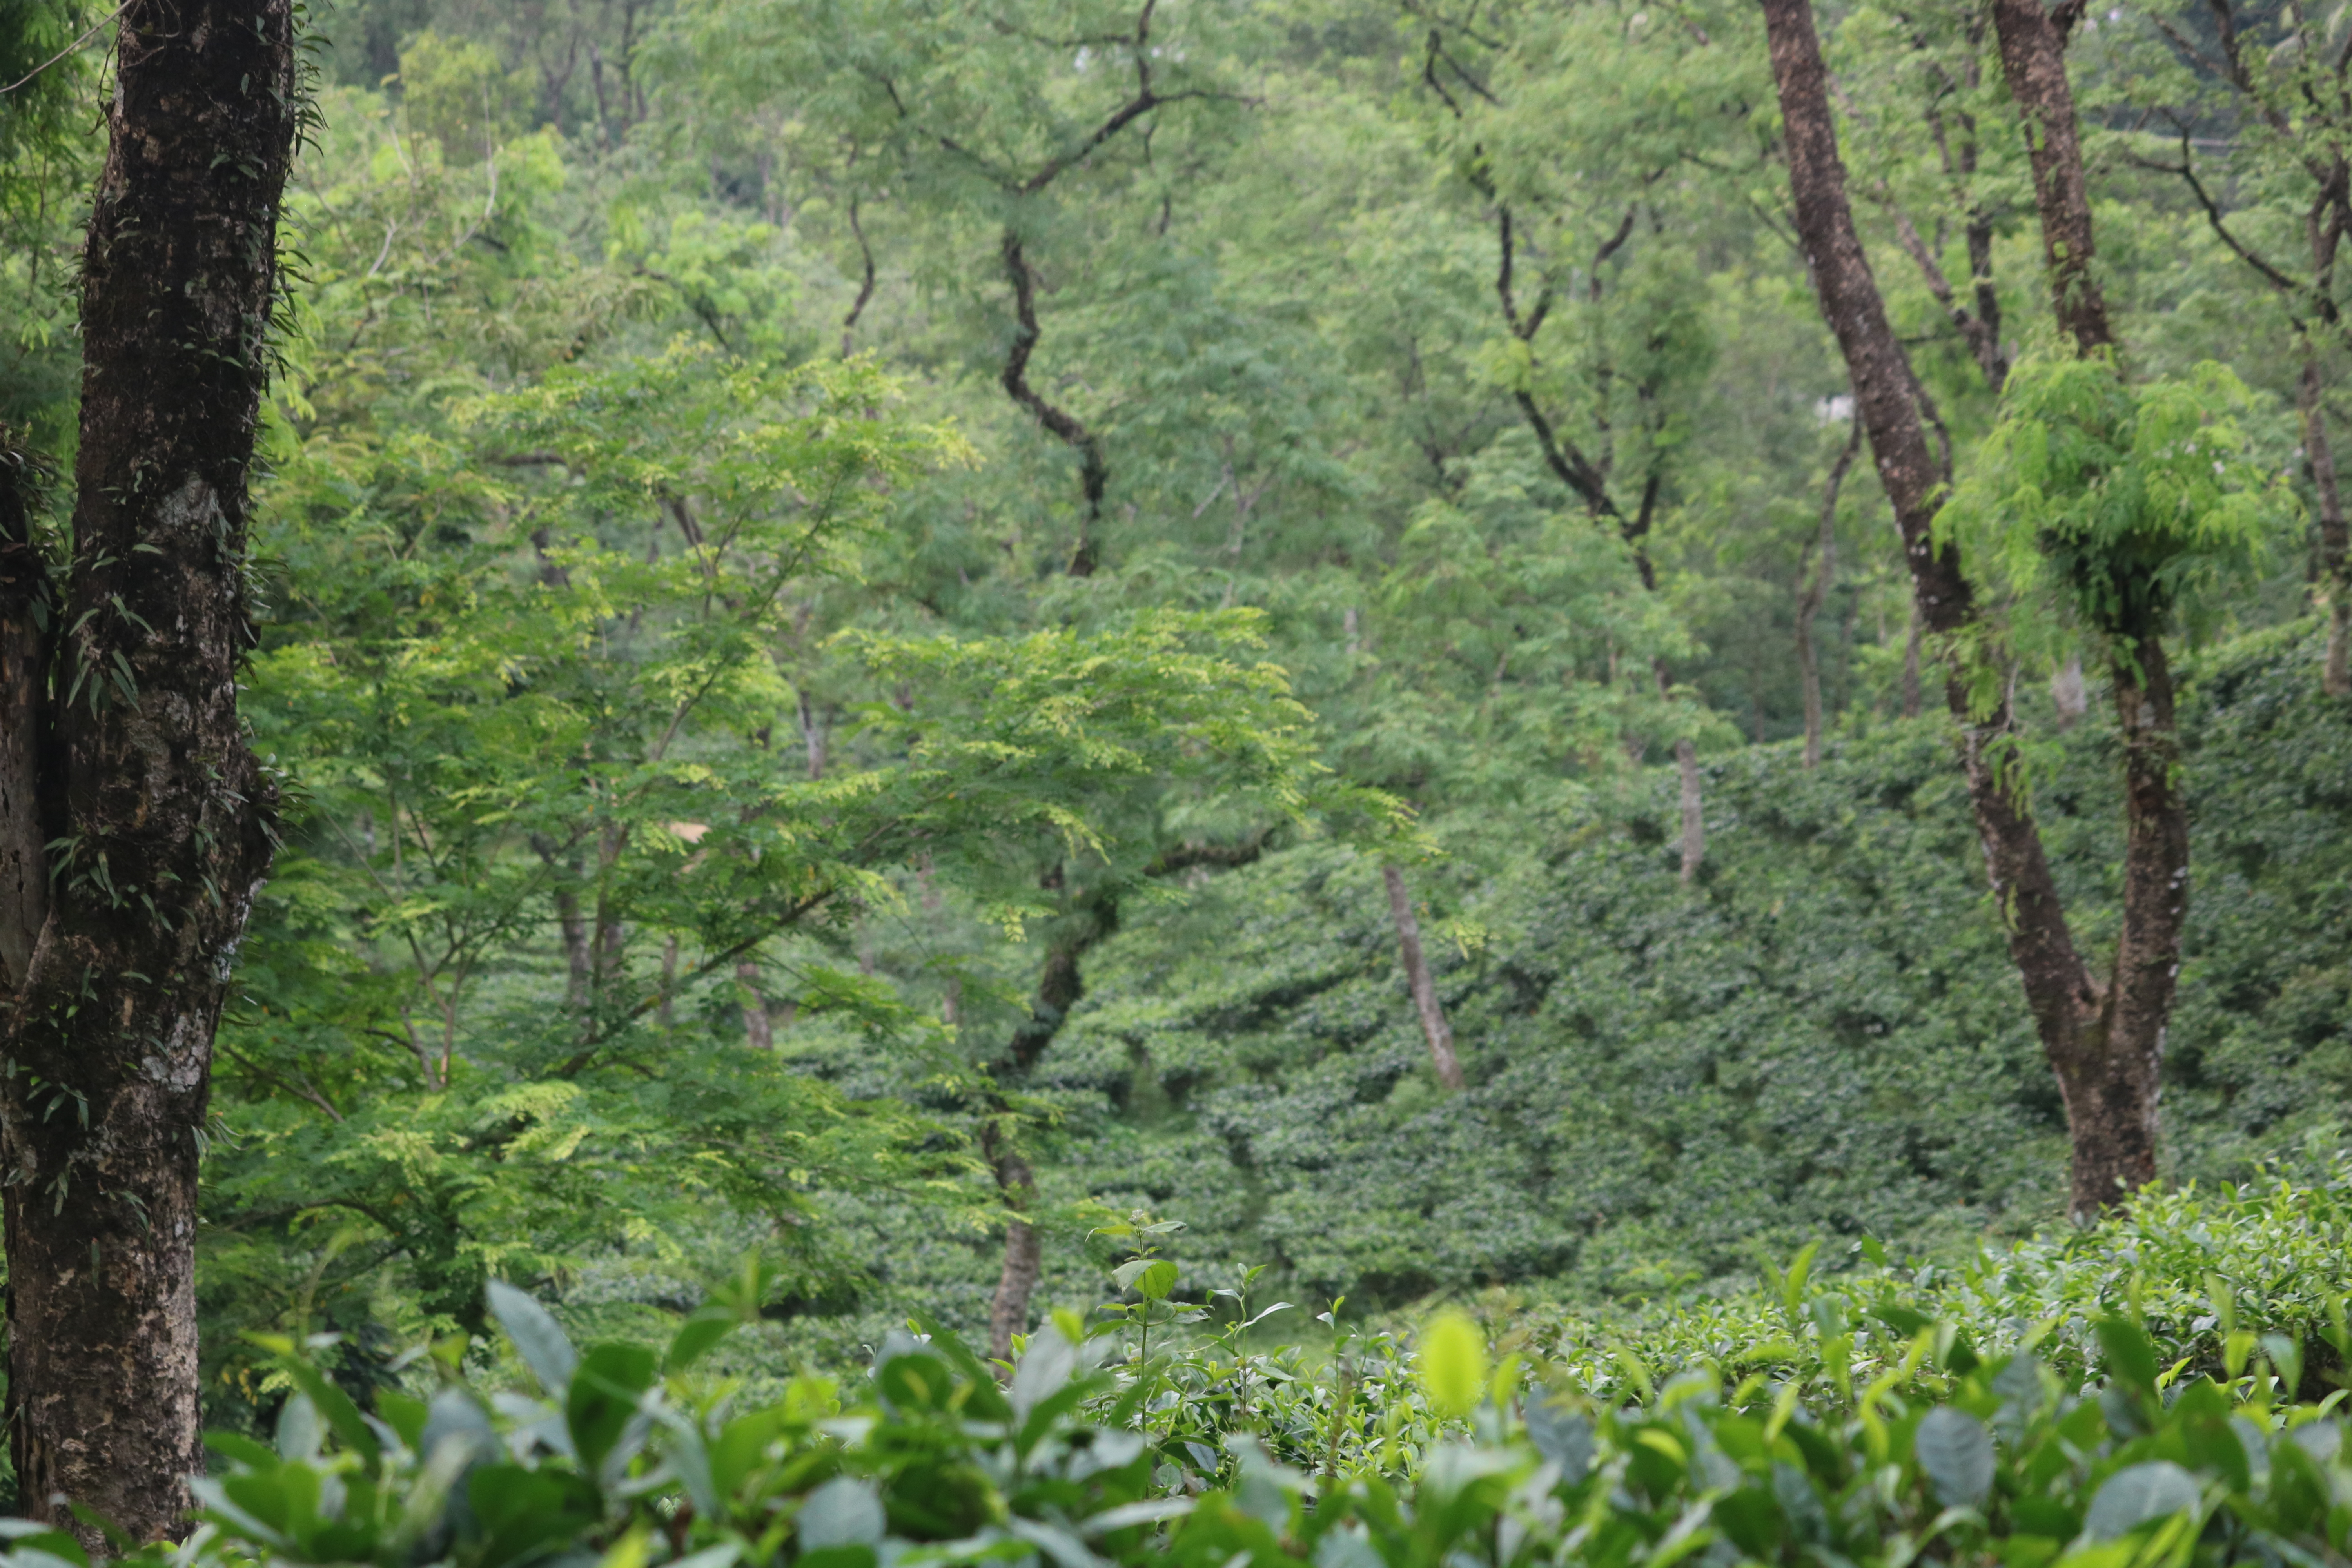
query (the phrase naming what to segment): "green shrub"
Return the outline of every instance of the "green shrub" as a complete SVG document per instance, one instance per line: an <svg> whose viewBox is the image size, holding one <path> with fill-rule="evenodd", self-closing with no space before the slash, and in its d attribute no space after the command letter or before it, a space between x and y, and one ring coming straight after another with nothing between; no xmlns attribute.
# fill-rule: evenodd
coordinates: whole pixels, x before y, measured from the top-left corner
<svg viewBox="0 0 2352 1568"><path fill-rule="evenodd" d="M709 1303L661 1352L609 1342L577 1352L545 1310L521 1291L493 1285L490 1304L532 1386L484 1393L450 1348L429 1398L383 1392L365 1413L290 1339L268 1344L290 1388L271 1447L236 1435L213 1439L225 1468L196 1481L201 1526L184 1548L144 1547L139 1560L196 1568L325 1563L859 1568L990 1563L1051 1568L1666 1568L1684 1561L1902 1568L1923 1560L2029 1568L2164 1568L2339 1563L2352 1549L2352 1468L2332 1394L2298 1402L2297 1388L2335 1382L2346 1345L2336 1257L2347 1184L2342 1166L2320 1187L2148 1197L2135 1218L2023 1247L1953 1274L1874 1265L1822 1281L1805 1255L1760 1292L1615 1328L1607 1354L1558 1317L1513 1323L1493 1345L1457 1317L1423 1338L1335 1331L1328 1354L1250 1349L1247 1325L1284 1307L1182 1301L1178 1273L1146 1259L1092 1330L1065 1311L996 1367L932 1325L893 1332L856 1384L803 1373L766 1404L701 1371L700 1356L758 1307L755 1296ZM9 1568L88 1563L70 1536L23 1523L7 1528ZM2184 1279L2211 1277L2204 1310Z"/></svg>
<svg viewBox="0 0 2352 1568"><path fill-rule="evenodd" d="M1855 1246L1857 1267L1826 1273L1810 1247L1764 1288L1612 1310L1539 1309L1520 1314L1510 1339L1599 1396L1620 1396L1692 1367L1732 1378L1760 1370L1832 1388L1901 1358L1922 1324L1933 1322L1987 1353L2031 1346L2070 1378L2086 1377L2099 1357L2095 1324L2118 1313L2141 1321L2189 1373L2223 1373L2264 1332L2290 1342L2304 1371L2297 1394L2315 1400L2332 1387L2346 1297L2352 1294L2352 1161L2338 1153L2317 1163L2318 1179L2304 1184L2275 1169L2261 1183L2145 1193L2131 1211L2083 1230L2063 1227L2002 1247L1987 1247L1961 1267L1918 1260L1897 1264L1874 1241Z"/></svg>

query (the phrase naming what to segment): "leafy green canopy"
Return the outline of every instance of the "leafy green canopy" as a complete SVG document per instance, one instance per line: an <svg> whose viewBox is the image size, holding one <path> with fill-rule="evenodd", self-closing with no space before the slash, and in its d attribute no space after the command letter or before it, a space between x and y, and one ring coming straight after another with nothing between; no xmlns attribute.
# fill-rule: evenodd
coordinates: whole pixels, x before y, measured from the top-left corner
<svg viewBox="0 0 2352 1568"><path fill-rule="evenodd" d="M845 1095L780 1055L745 1050L739 1016L774 994L894 1051L950 1096L971 1074L938 1017L838 957L862 922L907 907L910 877L1015 925L1037 902L1022 871L1040 839L1096 858L1112 851L1121 799L1140 788L1196 788L1279 822L1321 803L1304 714L1279 671L1257 661L1255 613L1143 612L1097 629L979 639L815 627L825 596L856 595L897 482L968 451L950 433L898 416L892 384L867 362L768 366L679 342L662 352L453 400L446 431L409 431L371 451L312 440L283 465L271 500L292 598L257 658L248 711L304 791L222 1049L239 1073L238 1141L207 1167L222 1239L207 1259L215 1289L289 1302L274 1260L308 1233L331 1238L303 1291L348 1289L387 1264L415 1283L415 1307L382 1307L404 1332L478 1327L483 1278L572 1268L597 1239L728 1225L767 1232L814 1292L845 1269L810 1198L821 1189L877 1186L958 1204L959 1139L904 1102ZM876 693L820 777L774 740L816 659L847 665Z"/></svg>

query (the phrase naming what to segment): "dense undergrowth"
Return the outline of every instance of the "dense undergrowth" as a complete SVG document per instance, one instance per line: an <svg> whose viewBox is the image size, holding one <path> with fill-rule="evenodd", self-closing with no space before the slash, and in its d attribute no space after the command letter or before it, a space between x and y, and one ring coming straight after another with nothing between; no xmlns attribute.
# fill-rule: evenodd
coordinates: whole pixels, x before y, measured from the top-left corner
<svg viewBox="0 0 2352 1568"><path fill-rule="evenodd" d="M1191 1225L1177 1250L1194 1279L1225 1287L1262 1262L1286 1295L1372 1310L1499 1288L1536 1300L1624 1302L1703 1297L1818 1237L1832 1238L1822 1267L1843 1267L1865 1237L1948 1263L2056 1220L2065 1173L2064 1118L2002 944L1945 725L1934 720L1843 735L1810 774L1793 745L1748 748L1708 763L1709 859L1696 889L1676 886L1668 772L1632 797L1577 796L1565 807L1431 824L1451 855L1417 870L1439 983L1471 1083L1459 1097L1437 1089L1399 970L1375 858L1306 843L1137 914L1087 962L1088 993L1040 1066L1036 1093L1057 1120L1039 1163L1048 1205L1045 1303L1085 1300L1098 1263L1086 1239L1102 1207L1178 1215ZM2293 627L2215 647L2190 666L2184 724L2196 847L2188 956L2165 1068L2165 1156L2173 1180L2236 1180L2329 1132L2352 1077L2352 711L2317 696L2318 637ZM849 1351L916 1306L968 1332L983 1324L998 1264L993 1234L924 1226L883 1204L849 1206L873 1245L861 1310L803 1323L804 1343ZM2112 937L2118 763L2112 725L2095 700L2091 717L2034 754L2037 801L2077 929L2095 945ZM796 1045L818 1071L881 1089L871 1055L809 1035Z"/></svg>
<svg viewBox="0 0 2352 1568"><path fill-rule="evenodd" d="M283 1397L273 1444L225 1435L182 1563L579 1564L871 1568L919 1563L1467 1568L1471 1565L2000 1563L2014 1568L2334 1563L2352 1550L2352 1462L2339 1422L2352 1167L2339 1161L2318 1185L2146 1194L2134 1215L1945 1268L1880 1258L1826 1276L1808 1250L1762 1289L1668 1312L1498 1316L1490 1333L1455 1313L1403 1334L1338 1332L1323 1351L1255 1348L1247 1321L1292 1310L1222 1295L1188 1306L1180 1268L1146 1251L1117 1271L1119 1299L1087 1316L1064 1310L994 1368L930 1321L893 1331L861 1378L799 1375L754 1390L715 1367L758 1338L759 1278L703 1302L663 1351L615 1341L576 1351L547 1310L519 1289L490 1288L504 1343L438 1346L364 1410L319 1366L326 1342L269 1342ZM22 1568L86 1561L68 1536L18 1526L8 1555Z"/></svg>

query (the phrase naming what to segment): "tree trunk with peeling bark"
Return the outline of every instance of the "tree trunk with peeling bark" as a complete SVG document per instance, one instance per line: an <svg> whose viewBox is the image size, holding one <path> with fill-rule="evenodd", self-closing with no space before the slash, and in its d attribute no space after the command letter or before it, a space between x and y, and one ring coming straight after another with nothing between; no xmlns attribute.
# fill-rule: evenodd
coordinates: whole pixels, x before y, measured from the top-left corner
<svg viewBox="0 0 2352 1568"><path fill-rule="evenodd" d="M236 671L251 636L244 587L247 474L268 367L267 337L277 289L276 225L299 108L291 0L132 0L121 16L118 79L85 255L82 314L85 361L70 566L63 588L44 580L16 506L0 505L5 569L7 783L0 786L0 846L26 844L26 816L47 821L47 878L19 874L7 882L9 948L0 1144L7 1167L8 1417L22 1508L99 1542L55 1500L70 1498L143 1540L178 1535L189 1503L183 1478L201 1469L193 1247L212 1047L234 951L270 858L275 787L249 751L236 703Z"/></svg>
<svg viewBox="0 0 2352 1568"><path fill-rule="evenodd" d="M1401 869L1391 864L1383 866L1382 874L1397 934L1401 958L1423 1036L1440 1082L1447 1090L1461 1091L1466 1085L1455 1051L1452 1031L1435 991L1423 947L1418 921Z"/></svg>
<svg viewBox="0 0 2352 1568"><path fill-rule="evenodd" d="M2080 1218L2097 1213L2155 1176L2158 1089L2163 1036L2177 975L2187 889L2187 814L2173 777L2178 751L2168 668L2154 627L2115 639L2116 698L2126 743L2126 850L2124 925L2107 979L2098 980L2077 951L2019 773L2006 699L1984 712L1971 707L1966 668L1948 670L1947 700L1963 730L1963 760L1992 889L2042 1044L2066 1103L2072 1147L2071 1209ZM1894 332L1853 221L1810 0L1761 0L1786 135L1796 220L1823 313L1845 360L1882 483L1895 508L1912 575L1916 625L1958 658L1993 658L1954 547L1936 543L1929 524L1949 474L1927 442L1925 395ZM1995 0L2004 70L2028 123L2054 310L2083 353L2108 353L2112 346L2094 266L2089 213L2059 28L2036 0Z"/></svg>

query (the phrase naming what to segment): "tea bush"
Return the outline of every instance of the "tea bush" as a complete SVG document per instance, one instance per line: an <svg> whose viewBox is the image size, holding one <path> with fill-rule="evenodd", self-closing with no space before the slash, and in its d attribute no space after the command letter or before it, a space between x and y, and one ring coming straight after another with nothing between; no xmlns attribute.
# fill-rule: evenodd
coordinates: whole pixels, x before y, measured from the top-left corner
<svg viewBox="0 0 2352 1568"><path fill-rule="evenodd" d="M1305 1314L1238 1288L1187 1302L1181 1268L1147 1249L1116 1273L1120 1297L1086 1320L1065 1310L995 1365L929 1321L892 1332L860 1379L800 1373L764 1400L708 1368L707 1352L760 1310L757 1272L692 1313L665 1350L611 1341L577 1350L544 1306L505 1284L489 1288L505 1359L450 1341L409 1366L431 1391L378 1391L365 1411L318 1363L329 1342L265 1341L287 1391L273 1444L215 1434L216 1473L194 1480L199 1524L186 1543L129 1552L154 1568L258 1568L261 1564L586 1568L869 1568L984 1563L1027 1568L1637 1568L1754 1563L1898 1568L1925 1561L2041 1568L2176 1568L2242 1563L2312 1568L2352 1554L2352 1455L2342 1443L2347 1167L2316 1186L2145 1195L2135 1215L1944 1269L1881 1258L1825 1277L1810 1248L1755 1292L1643 1316L1498 1315L1494 1334L1453 1312L1405 1332L1358 1333L1327 1312L1328 1347L1255 1349L1252 1330ZM89 1568L70 1535L18 1521L0 1527L9 1568Z"/></svg>
<svg viewBox="0 0 2352 1568"><path fill-rule="evenodd" d="M1612 1310L1538 1309L1506 1332L1598 1394L1646 1393L1646 1384L1695 1366L1734 1376L1756 1370L1839 1387L1902 1358L1912 1337L1929 1321L1986 1351L2011 1351L2028 1343L2071 1377L2085 1376L2098 1357L2095 1324L2118 1313L2138 1320L2193 1373L2218 1372L2244 1355L2258 1331L2291 1343L2305 1372L2297 1392L2315 1400L2331 1388L2345 1296L2352 1293L2352 1161L2339 1153L2317 1163L2319 1178L2305 1184L2275 1167L2259 1182L2144 1193L2131 1210L2081 1230L2064 1226L2006 1247L1987 1247L1960 1266L1917 1259L1898 1263L1873 1240L1855 1245L1854 1267L1825 1271L1818 1247L1804 1248L1785 1270L1766 1264L1767 1288Z"/></svg>

